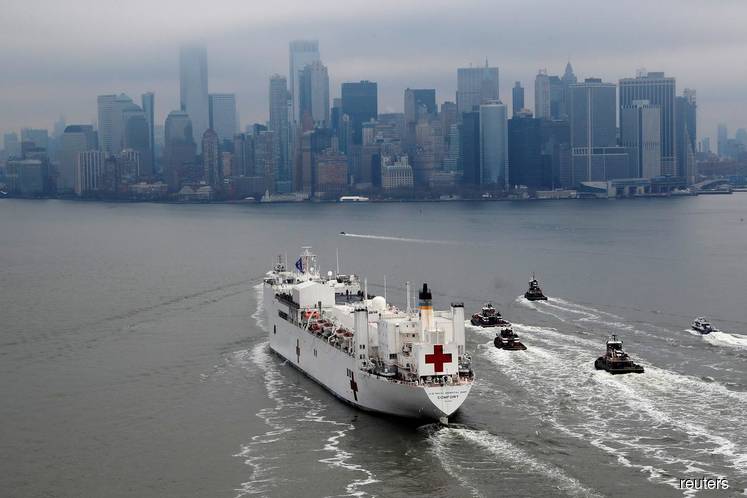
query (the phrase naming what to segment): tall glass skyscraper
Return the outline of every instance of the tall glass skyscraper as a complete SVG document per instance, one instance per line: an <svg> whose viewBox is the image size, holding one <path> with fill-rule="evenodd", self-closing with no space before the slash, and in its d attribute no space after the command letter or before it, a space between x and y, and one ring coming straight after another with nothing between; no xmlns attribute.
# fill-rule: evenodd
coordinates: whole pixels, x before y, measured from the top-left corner
<svg viewBox="0 0 747 498"><path fill-rule="evenodd" d="M234 137L238 130L237 117L237 111L235 94L223 93L218 94L209 94L210 128L215 131L222 147L225 142L232 142Z"/></svg>
<svg viewBox="0 0 747 498"><path fill-rule="evenodd" d="M631 106L635 100L648 100L650 105L659 107L661 114L661 153L662 165L661 170L662 174L671 176L676 174L676 110L675 106L676 90L675 77L665 77L663 72L649 72L644 75L640 75L634 78L624 78L619 81L620 91L620 106ZM621 133L624 133L624 126L621 122Z"/></svg>
<svg viewBox="0 0 747 498"><path fill-rule="evenodd" d="M508 180L508 146L507 123L507 108L500 100L486 101L479 107L480 119L481 169L481 179L480 184L494 184L506 189Z"/></svg>
<svg viewBox="0 0 747 498"><path fill-rule="evenodd" d="M192 125L195 142L200 149L202 135L209 127L209 108L207 50L205 45L199 44L191 44L180 47L180 109L188 114Z"/></svg>
<svg viewBox="0 0 747 498"><path fill-rule="evenodd" d="M456 98L457 110L459 114L472 111L488 100L495 100L499 98L499 69L496 67L489 67L486 59L485 67L457 68L457 89Z"/></svg>
<svg viewBox="0 0 747 498"><path fill-rule="evenodd" d="M352 136L353 144L360 145L362 142L362 124L371 120L377 118L378 105L377 96L377 82L361 81L357 82L343 83L341 88L342 100L342 109L343 115L348 115L350 119L352 127Z"/></svg>
<svg viewBox="0 0 747 498"><path fill-rule="evenodd" d="M288 80L291 99L292 115L292 119L296 122L301 123L300 106L299 72L309 65L320 60L319 45L317 40L295 40L290 42L289 47L289 73Z"/></svg>

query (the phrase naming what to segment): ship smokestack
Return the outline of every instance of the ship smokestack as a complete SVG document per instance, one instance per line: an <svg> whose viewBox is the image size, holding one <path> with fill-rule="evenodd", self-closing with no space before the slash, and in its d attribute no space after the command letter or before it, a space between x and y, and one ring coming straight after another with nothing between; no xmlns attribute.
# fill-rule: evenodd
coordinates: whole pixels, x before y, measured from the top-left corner
<svg viewBox="0 0 747 498"><path fill-rule="evenodd" d="M422 288L419 293L419 307L421 318L421 331L423 332L432 330L433 319L432 296L430 289L428 289L427 283L424 283Z"/></svg>

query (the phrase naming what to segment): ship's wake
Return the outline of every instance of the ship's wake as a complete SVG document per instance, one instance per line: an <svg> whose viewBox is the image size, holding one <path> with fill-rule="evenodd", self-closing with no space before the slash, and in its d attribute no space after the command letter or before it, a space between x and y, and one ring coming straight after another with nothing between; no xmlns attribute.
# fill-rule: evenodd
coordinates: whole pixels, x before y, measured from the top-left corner
<svg viewBox="0 0 747 498"><path fill-rule="evenodd" d="M510 483L518 476L531 480L534 495L556 495L560 492L568 496L589 497L599 495L563 470L551 463L543 461L509 440L484 430L477 430L464 427L445 427L431 433L429 440L434 454L439 460L447 472L475 496L492 496L496 494L495 489L496 483ZM507 484L504 493L511 493L513 484Z"/></svg>
<svg viewBox="0 0 747 498"><path fill-rule="evenodd" d="M462 242L445 240L436 240L413 238L366 234L362 234L344 233L343 236L347 237L369 239L401 242L414 243L432 244L455 245L461 245Z"/></svg>
<svg viewBox="0 0 747 498"><path fill-rule="evenodd" d="M341 447L341 441L355 427L351 424L334 420L325 415L327 405L316 399L305 389L287 380L278 360L270 353L268 341L254 345L251 350L234 353L236 361L251 373L261 372L271 405L261 409L255 414L270 428L266 432L252 437L236 456L241 457L252 469L251 479L241 484L237 496L277 494L277 490L287 486L299 487L304 475L314 472L323 473L324 469L314 469L307 457L315 452L325 452L331 456L315 460L328 469L332 468L354 473L363 476L352 480L346 477L344 496L364 496L368 494L360 487L377 482L372 472L353 462L355 455ZM262 289L262 284L255 287L257 291L257 309L252 316L258 327L264 328ZM299 441L298 433L313 439L309 441ZM305 443L311 447L305 449L299 447Z"/></svg>
<svg viewBox="0 0 747 498"><path fill-rule="evenodd" d="M734 477L747 478L747 434L742 427L747 414L747 393L732 391L720 384L668 371L645 364L646 374L613 376L606 372L594 370L593 361L602 351L599 343L550 328L529 326L515 323L514 328L528 347L527 351L515 352L486 347L483 354L518 386L526 391L527 395L516 400L521 408L563 434L589 442L598 449L613 456L619 463L648 474L650 481L677 486L676 476L685 476L697 473L717 476L727 473ZM493 337L494 331L479 330L483 335Z"/></svg>
<svg viewBox="0 0 747 498"><path fill-rule="evenodd" d="M692 335L701 336L704 341L714 346L727 347L739 349L747 349L747 335L718 331L712 332L708 334L702 334L699 332L690 329L688 330Z"/></svg>

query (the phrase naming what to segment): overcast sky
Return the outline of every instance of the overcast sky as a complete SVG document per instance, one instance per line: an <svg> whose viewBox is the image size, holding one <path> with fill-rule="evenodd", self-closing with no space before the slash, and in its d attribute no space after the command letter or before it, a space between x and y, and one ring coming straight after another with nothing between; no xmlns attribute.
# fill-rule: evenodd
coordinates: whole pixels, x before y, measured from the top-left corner
<svg viewBox="0 0 747 498"><path fill-rule="evenodd" d="M551 74L561 74L569 57L579 79L591 76L614 82L643 68L676 76L678 94L687 87L696 89L699 107L699 136L714 136L717 122L727 122L732 136L736 128L747 126L747 0L584 0L563 2L556 0L466 0L415 2L403 0L328 0L298 1L214 0L210 2L186 0L3 0L0 10L0 131L18 130L26 126L49 128L62 113L69 123L91 123L96 121L96 95L125 92L138 102L143 91L156 92L156 120L162 124L168 111L178 108L178 47L181 42L197 38L207 42L210 92L237 93L241 126L268 119L268 78L272 73L288 74L288 41L300 38L318 38L323 62L328 66L331 82L330 97L339 96L341 82L368 79L379 83L379 112L402 111L404 87L436 88L438 101L454 100L457 67L484 63L485 58L500 69L501 98L509 103L512 83L520 79L527 90L526 105L533 108L533 80L539 68L547 68Z"/></svg>

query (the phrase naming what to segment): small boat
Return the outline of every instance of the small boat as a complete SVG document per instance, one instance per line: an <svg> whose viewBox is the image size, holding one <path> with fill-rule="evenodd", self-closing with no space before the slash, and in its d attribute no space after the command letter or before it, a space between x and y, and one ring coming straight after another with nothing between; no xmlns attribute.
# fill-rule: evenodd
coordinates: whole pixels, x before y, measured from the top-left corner
<svg viewBox="0 0 747 498"><path fill-rule="evenodd" d="M704 335L713 332L717 331L710 323L706 318L702 317L697 317L692 321L691 325L692 329L699 332Z"/></svg>
<svg viewBox="0 0 747 498"><path fill-rule="evenodd" d="M543 293L539 285L537 280L533 273L532 279L529 283L529 287L527 291L524 296L527 299L531 301L543 300L547 300L547 297Z"/></svg>
<svg viewBox="0 0 747 498"><path fill-rule="evenodd" d="M600 356L595 362L594 365L597 370L605 370L612 374L639 373L644 373L644 367L635 363L623 349L623 344L622 340L618 339L616 335L612 335L606 342L606 352L604 356Z"/></svg>
<svg viewBox="0 0 747 498"><path fill-rule="evenodd" d="M519 336L514 332L510 326L501 329L496 335L494 342L495 347L499 349L510 350L525 350L528 348L519 340Z"/></svg>
<svg viewBox="0 0 747 498"><path fill-rule="evenodd" d="M491 303L487 303L482 307L481 312L472 315L471 320L472 325L484 327L493 327L505 325L511 326L509 322L502 318L501 314Z"/></svg>

